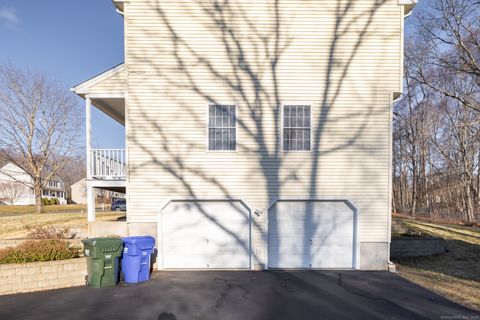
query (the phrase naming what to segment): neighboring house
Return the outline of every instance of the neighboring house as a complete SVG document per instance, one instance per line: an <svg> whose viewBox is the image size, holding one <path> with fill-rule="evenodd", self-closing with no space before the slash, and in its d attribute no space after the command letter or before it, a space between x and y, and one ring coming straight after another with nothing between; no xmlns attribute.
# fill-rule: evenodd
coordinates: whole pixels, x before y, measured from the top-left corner
<svg viewBox="0 0 480 320"><path fill-rule="evenodd" d="M311 1L196 1L114 0L115 7L124 17L125 62L76 86L72 90L86 100L88 218L101 234L103 224L95 224L94 188L117 188L127 191L127 220L118 228L120 235L154 235L158 241L158 269L192 268L257 269L289 268L312 269L319 268L381 270L388 269L391 219L391 156L392 104L402 93L404 20L416 1L399 0ZM91 109L93 105L126 127L126 150L91 149Z"/></svg>
<svg viewBox="0 0 480 320"><path fill-rule="evenodd" d="M87 183L85 178L71 185L71 200L77 204L87 204ZM125 194L113 191L102 189L96 189L96 204L110 204L117 199L121 199L125 198Z"/></svg>
<svg viewBox="0 0 480 320"><path fill-rule="evenodd" d="M33 189L33 180L23 169L10 162L0 168L0 197L3 203L10 204L11 201L15 205L35 205L35 195ZM48 181L42 192L42 198L48 198L46 199L57 198L61 204L67 204L66 197L65 185L60 177L56 176L55 178Z"/></svg>

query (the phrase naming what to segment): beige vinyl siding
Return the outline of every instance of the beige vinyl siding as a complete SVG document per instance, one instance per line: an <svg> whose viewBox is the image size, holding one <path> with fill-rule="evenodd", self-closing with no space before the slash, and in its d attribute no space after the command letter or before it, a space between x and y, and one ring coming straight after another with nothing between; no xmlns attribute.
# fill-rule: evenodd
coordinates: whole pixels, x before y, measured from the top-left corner
<svg viewBox="0 0 480 320"><path fill-rule="evenodd" d="M88 88L88 94L120 93L124 93L126 89L126 73L124 67L119 70L111 75L94 84Z"/></svg>
<svg viewBox="0 0 480 320"><path fill-rule="evenodd" d="M224 37L233 32L238 42L230 41L231 57L238 57L237 44L242 48L243 64L233 66L219 28L200 6L211 8L213 1L136 0L125 4L126 66L128 71L127 96L127 118L129 222L156 221L161 203L173 198L193 196L200 198L241 198L254 208L266 211L268 205L278 197L337 197L350 199L360 208L360 242L388 242L390 117L391 93L400 91L402 11L396 0L390 0L376 8L373 0L355 0L345 14L335 15L337 1L279 1L280 27L276 31L273 1L231 1L234 9L224 11L229 26ZM280 110L276 97L284 104L310 104L312 109L312 130L321 132L319 147L310 152L281 152L280 131ZM238 129L237 152L207 152L206 112L209 101L237 105ZM253 248L258 255L264 254L265 215L254 215ZM270 69L272 58L265 55L276 51L275 36L279 38L277 67L274 78ZM339 18L342 34L332 46L334 27ZM256 124L249 109L254 105L260 120ZM232 88L227 82L236 83L241 81L242 90ZM329 55L333 47L334 61L329 65ZM316 172L312 167L315 156L318 160ZM255 74L256 80L252 81L248 69ZM257 100L255 88L262 89ZM323 100L328 90L328 104Z"/></svg>

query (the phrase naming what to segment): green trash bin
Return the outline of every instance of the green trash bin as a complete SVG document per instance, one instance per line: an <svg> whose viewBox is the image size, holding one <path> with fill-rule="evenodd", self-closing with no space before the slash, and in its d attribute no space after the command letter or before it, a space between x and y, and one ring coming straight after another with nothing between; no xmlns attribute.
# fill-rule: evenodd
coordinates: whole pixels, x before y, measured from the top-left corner
<svg viewBox="0 0 480 320"><path fill-rule="evenodd" d="M87 266L88 274L86 278L86 284L95 288L114 286L119 282L119 265L118 261L123 249L123 242L121 238L109 237L111 238L94 238L82 240L84 247L84 254L87 258Z"/></svg>

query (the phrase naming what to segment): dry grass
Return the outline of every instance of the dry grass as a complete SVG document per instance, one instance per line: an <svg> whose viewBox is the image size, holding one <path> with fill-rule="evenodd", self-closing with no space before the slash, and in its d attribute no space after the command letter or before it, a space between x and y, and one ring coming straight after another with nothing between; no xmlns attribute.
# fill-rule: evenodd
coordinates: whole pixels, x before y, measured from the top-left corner
<svg viewBox="0 0 480 320"><path fill-rule="evenodd" d="M31 214L22 214L0 213L0 238L19 238L25 236L28 232L29 227L38 226L49 226L51 225L68 227L71 226L87 226L87 217L86 213L67 213L53 213ZM125 216L125 213L107 212L97 213L95 218L99 221L114 221Z"/></svg>
<svg viewBox="0 0 480 320"><path fill-rule="evenodd" d="M21 214L34 213L36 208L32 205L26 205L24 206L0 206L0 216L5 213L6 214ZM69 205L58 205L44 206L44 210L46 213L51 212L56 212L75 211L86 210L86 205L81 205L71 204Z"/></svg>
<svg viewBox="0 0 480 320"><path fill-rule="evenodd" d="M476 310L480 311L480 281L467 280L432 271L402 265L398 265L398 270L400 275L408 280L428 289L451 300Z"/></svg>
<svg viewBox="0 0 480 320"><path fill-rule="evenodd" d="M446 240L447 252L438 256L409 258L396 259L395 262L398 266L399 274L407 279L456 302L480 311L480 233L478 228L441 224L406 219L402 221L405 225L413 231L432 236L441 237Z"/></svg>

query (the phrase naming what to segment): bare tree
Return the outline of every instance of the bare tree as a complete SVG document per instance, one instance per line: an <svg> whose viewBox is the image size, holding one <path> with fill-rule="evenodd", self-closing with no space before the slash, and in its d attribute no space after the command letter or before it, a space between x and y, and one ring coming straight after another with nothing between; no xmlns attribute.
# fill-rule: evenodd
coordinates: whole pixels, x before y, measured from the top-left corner
<svg viewBox="0 0 480 320"><path fill-rule="evenodd" d="M406 43L405 63L406 91L405 98L394 106L394 182L393 186L394 207L398 212L407 213L414 217L418 216L451 221L460 221L470 224L477 220L476 214L480 209L479 189L480 185L479 167L480 163L480 64L480 30L479 26L480 2L468 0L435 0L416 14L418 18L413 20L416 26L416 32L411 34Z"/></svg>
<svg viewBox="0 0 480 320"><path fill-rule="evenodd" d="M420 83L448 97L456 100L464 106L480 112L480 2L475 0L435 0L428 9L421 13L417 19L416 46L409 53L415 57L411 70L411 77Z"/></svg>
<svg viewBox="0 0 480 320"><path fill-rule="evenodd" d="M32 182L19 181L34 189L36 212L40 212L43 210L41 198L43 186L53 177L64 167L66 162L79 148L79 137L78 132L82 119L77 104L72 95L58 84L50 80L43 74L36 72L26 72L10 65L1 65L0 70L0 147L5 151L4 158L21 168L31 178Z"/></svg>
<svg viewBox="0 0 480 320"><path fill-rule="evenodd" d="M0 201L13 205L17 202L24 193L26 189L25 185L15 181L7 182L9 181L3 181L5 182L0 182Z"/></svg>

